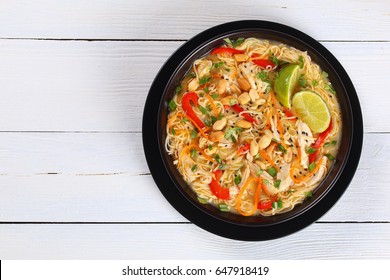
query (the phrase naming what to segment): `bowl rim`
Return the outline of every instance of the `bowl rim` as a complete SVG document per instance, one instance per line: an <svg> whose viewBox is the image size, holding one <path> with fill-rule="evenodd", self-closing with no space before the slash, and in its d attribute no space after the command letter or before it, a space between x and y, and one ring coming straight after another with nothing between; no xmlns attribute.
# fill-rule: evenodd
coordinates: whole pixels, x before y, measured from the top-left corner
<svg viewBox="0 0 390 280"><path fill-rule="evenodd" d="M145 104L142 123L142 134L143 144L146 160L152 176L159 189L172 206L186 218L205 230L221 236L233 239L250 241L274 239L288 235L302 229L316 221L329 210L330 210L345 191L350 183L356 171L360 157L363 140L363 123L362 114L356 91L347 73L335 57L321 44L313 38L298 30L288 26L274 22L255 20L246 20L227 23L215 26L200 33L192 38L177 49L160 69L150 88ZM161 111L166 105L163 100L167 90L167 86L175 76L177 71L186 59L190 58L200 48L220 38L249 31L258 32L266 31L284 36L289 36L313 48L330 64L337 75L344 89L351 117L351 132L348 150L336 177L332 179L332 186L326 189L324 193L309 205L308 209L300 212L288 219L267 224L239 223L229 220L229 214L220 213L219 215L214 215L204 209L185 195L167 167L164 158L165 151L161 150L161 135L161 128L159 124L161 116Z"/></svg>

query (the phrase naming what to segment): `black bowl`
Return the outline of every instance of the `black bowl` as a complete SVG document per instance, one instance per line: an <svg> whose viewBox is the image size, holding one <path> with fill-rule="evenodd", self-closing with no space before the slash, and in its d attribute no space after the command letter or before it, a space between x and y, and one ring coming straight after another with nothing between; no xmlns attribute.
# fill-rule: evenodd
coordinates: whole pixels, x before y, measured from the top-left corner
<svg viewBox="0 0 390 280"><path fill-rule="evenodd" d="M277 238L296 232L314 222L331 208L346 190L357 168L362 146L363 134L362 114L356 92L352 83L346 72L338 61L327 49L314 39L303 33L288 26L266 21L238 21L220 25L207 30L194 37L184 44L171 56L158 73L151 87L146 101L143 118L143 144L147 162L152 175L159 189L170 203L186 218L202 228L218 235L239 240L265 240ZM241 37L253 37L281 42L301 50L306 50L314 62L329 74L329 78L336 91L342 114L342 137L338 154L335 163L325 179L315 191L312 198L306 200L289 212L269 217L245 217L230 213L222 212L214 206L199 204L196 195L183 179L172 162L173 160L165 151L164 143L166 138L166 126L168 110L168 101L172 98L174 90L191 66L194 60L204 55L217 46L222 44L225 37L233 39Z"/></svg>

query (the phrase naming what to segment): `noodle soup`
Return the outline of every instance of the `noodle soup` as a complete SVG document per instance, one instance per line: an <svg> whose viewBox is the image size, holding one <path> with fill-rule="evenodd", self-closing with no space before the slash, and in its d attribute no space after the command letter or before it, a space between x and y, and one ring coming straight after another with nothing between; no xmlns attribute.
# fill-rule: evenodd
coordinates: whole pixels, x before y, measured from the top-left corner
<svg viewBox="0 0 390 280"><path fill-rule="evenodd" d="M246 216L259 215L268 216L289 211L306 199L310 199L312 194L328 173L336 157L341 130L341 116L335 92L327 75L305 52L277 42L250 38L244 39L240 38L236 40L225 39L225 44L214 49L207 55L196 60L187 74L181 81L168 105L170 111L166 127L167 137L165 143L166 149L183 178L197 195L200 203L216 205L221 211L231 212Z"/></svg>

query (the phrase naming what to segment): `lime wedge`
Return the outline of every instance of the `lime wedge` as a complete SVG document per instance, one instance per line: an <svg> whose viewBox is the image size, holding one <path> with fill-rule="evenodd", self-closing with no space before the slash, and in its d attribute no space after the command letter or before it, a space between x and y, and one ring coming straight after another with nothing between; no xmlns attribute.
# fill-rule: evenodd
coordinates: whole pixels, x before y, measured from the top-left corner
<svg viewBox="0 0 390 280"><path fill-rule="evenodd" d="M307 124L314 133L320 133L326 130L330 123L331 116L328 108L325 102L317 93L310 91L301 91L293 95L292 104L299 118Z"/></svg>
<svg viewBox="0 0 390 280"><path fill-rule="evenodd" d="M278 76L275 80L274 84L274 88L276 95L277 99L279 100L282 105L288 108L291 108L291 104L290 101L292 92L297 82L298 76L299 65L296 65L292 64L294 65L289 65L284 68L280 71Z"/></svg>

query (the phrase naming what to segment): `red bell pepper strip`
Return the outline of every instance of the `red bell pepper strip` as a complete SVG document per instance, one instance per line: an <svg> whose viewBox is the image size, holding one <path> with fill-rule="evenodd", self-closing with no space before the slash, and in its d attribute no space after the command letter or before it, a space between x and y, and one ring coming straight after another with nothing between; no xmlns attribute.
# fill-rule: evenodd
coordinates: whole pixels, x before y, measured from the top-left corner
<svg viewBox="0 0 390 280"><path fill-rule="evenodd" d="M291 111L286 108L284 108L284 112L286 116L290 118L291 117L295 117L295 116Z"/></svg>
<svg viewBox="0 0 390 280"><path fill-rule="evenodd" d="M258 204L257 208L261 210L266 210L272 208L272 201L270 200L262 200L264 201L260 201Z"/></svg>
<svg viewBox="0 0 390 280"><path fill-rule="evenodd" d="M225 200L229 199L230 195L230 193L229 188L225 188L220 185L219 182L220 179L222 175L222 170L217 170L213 172L215 176L215 179L212 179L211 183L209 185L212 192L217 198Z"/></svg>
<svg viewBox="0 0 390 280"><path fill-rule="evenodd" d="M219 54L227 54L231 55L236 54L242 54L245 52L243 51L232 48L226 47L216 47L211 53L212 55Z"/></svg>
<svg viewBox="0 0 390 280"><path fill-rule="evenodd" d="M257 124L257 121L247 113L242 113L241 115L248 121L252 123ZM237 104L230 106L235 112L239 114L244 111L244 110Z"/></svg>
<svg viewBox="0 0 390 280"><path fill-rule="evenodd" d="M197 125L201 128L205 127L204 123L202 122L193 110L192 107L191 102L191 100L194 106L198 106L198 97L196 93L194 92L189 92L184 95L183 94L182 103L182 107L185 112L191 119L195 121Z"/></svg>
<svg viewBox="0 0 390 280"><path fill-rule="evenodd" d="M265 69L266 68L268 67L266 66L271 66L273 69L275 66L275 65L271 60L265 59L252 59L253 63L254 63L259 66Z"/></svg>
<svg viewBox="0 0 390 280"><path fill-rule="evenodd" d="M256 54L253 54L252 57L252 61L257 65L265 69L267 66L271 66L273 69L275 66L275 65L271 60L267 59L256 58L260 55Z"/></svg>
<svg viewBox="0 0 390 280"><path fill-rule="evenodd" d="M238 155L241 155L248 151L250 148L250 144L248 143L246 143L240 147L237 152Z"/></svg>
<svg viewBox="0 0 390 280"><path fill-rule="evenodd" d="M321 133L319 135L316 141L313 145L312 148L316 149L317 150L313 153L309 155L309 161L310 163L314 162L317 156L319 148L321 148L324 143L326 138L327 138L330 133L332 129L332 121L331 119L329 125L327 129Z"/></svg>

